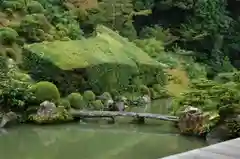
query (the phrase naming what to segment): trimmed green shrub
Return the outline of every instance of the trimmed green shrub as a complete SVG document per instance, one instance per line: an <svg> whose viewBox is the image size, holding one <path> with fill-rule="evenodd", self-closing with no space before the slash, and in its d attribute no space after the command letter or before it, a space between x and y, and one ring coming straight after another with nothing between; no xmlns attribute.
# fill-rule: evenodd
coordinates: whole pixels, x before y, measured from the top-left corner
<svg viewBox="0 0 240 159"><path fill-rule="evenodd" d="M88 102L94 101L96 97L94 93L93 92L93 91L88 90L84 92L83 96L85 101Z"/></svg>
<svg viewBox="0 0 240 159"><path fill-rule="evenodd" d="M37 13L43 13L44 12L44 8L43 7L39 2L35 1L31 1L27 6L27 9L28 13L32 14Z"/></svg>
<svg viewBox="0 0 240 159"><path fill-rule="evenodd" d="M40 82L39 82L35 84L30 87L30 91L33 92L38 102L43 102L47 100L50 101L57 103L59 102L60 98L60 94L57 87L52 83L47 81L42 81Z"/></svg>
<svg viewBox="0 0 240 159"><path fill-rule="evenodd" d="M16 42L18 35L18 33L14 30L12 28L4 27L2 28L0 28L0 42L4 45L10 45L15 42Z"/></svg>
<svg viewBox="0 0 240 159"><path fill-rule="evenodd" d="M77 109L82 109L84 106L83 98L81 94L79 93L71 93L67 98L70 103L71 107Z"/></svg>
<svg viewBox="0 0 240 159"><path fill-rule="evenodd" d="M101 110L105 107L104 106L101 100L96 100L92 102L92 107L93 105L94 110Z"/></svg>
<svg viewBox="0 0 240 159"><path fill-rule="evenodd" d="M59 105L60 106L64 106L64 108L68 110L69 109L71 108L71 105L69 100L64 98L60 99L58 106Z"/></svg>

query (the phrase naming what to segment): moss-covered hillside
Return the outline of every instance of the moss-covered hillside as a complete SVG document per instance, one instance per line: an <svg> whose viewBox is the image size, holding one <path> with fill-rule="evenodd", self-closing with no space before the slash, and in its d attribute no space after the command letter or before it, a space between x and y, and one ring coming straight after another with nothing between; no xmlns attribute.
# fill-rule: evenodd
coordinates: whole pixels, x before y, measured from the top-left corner
<svg viewBox="0 0 240 159"><path fill-rule="evenodd" d="M74 91L83 91L86 89L91 89L97 93L101 93L105 91L111 91L115 90L122 91L133 85L138 86L143 85L164 84L166 76L165 76L164 71L168 66L155 60L133 43L107 28L103 26L99 26L97 29L97 36L85 39L77 40L46 42L31 44L24 47L25 49L23 66L32 76L37 81L47 79L54 82L64 94L70 93Z"/></svg>

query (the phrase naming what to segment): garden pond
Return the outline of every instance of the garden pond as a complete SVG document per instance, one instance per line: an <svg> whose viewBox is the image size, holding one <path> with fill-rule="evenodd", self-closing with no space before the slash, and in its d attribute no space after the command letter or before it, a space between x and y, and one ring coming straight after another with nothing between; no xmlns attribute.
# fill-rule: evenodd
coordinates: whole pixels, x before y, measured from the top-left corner
<svg viewBox="0 0 240 159"><path fill-rule="evenodd" d="M144 125L129 124L130 119L118 118L115 124L107 124L105 120L100 120L89 122L82 122L64 125L39 126L21 125L7 129L7 133L2 134L0 137L0 150L1 158L12 159L81 159L134 159L132 158L141 159L155 159L177 153L182 152L201 147L206 146L206 142L200 139L193 137L188 137L179 135L177 130L173 125L173 124L166 121L161 121L147 120ZM166 113L169 102L165 100L163 101L158 101L153 103L152 108L150 112Z"/></svg>

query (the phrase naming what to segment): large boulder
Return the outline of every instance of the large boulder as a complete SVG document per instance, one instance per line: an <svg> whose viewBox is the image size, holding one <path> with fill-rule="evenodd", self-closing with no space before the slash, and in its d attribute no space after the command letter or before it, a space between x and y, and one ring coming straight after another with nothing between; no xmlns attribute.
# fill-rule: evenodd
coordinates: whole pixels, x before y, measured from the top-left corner
<svg viewBox="0 0 240 159"><path fill-rule="evenodd" d="M57 106L53 103L48 101L45 101L41 103L39 108L37 112L37 115L41 116L50 117L57 112L56 107Z"/></svg>
<svg viewBox="0 0 240 159"><path fill-rule="evenodd" d="M201 134L204 130L204 126L206 122L206 118L207 119L203 112L199 109L191 106L188 106L180 113L178 126L180 130L181 133L186 134L201 135Z"/></svg>

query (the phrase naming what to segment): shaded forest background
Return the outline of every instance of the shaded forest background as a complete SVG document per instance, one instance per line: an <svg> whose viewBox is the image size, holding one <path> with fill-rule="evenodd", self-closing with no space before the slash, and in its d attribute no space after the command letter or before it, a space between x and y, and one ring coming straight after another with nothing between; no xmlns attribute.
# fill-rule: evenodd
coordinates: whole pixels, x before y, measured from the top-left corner
<svg viewBox="0 0 240 159"><path fill-rule="evenodd" d="M127 37L133 41L136 39L155 38L157 40L164 41L165 50L171 50L177 47L186 50L188 55L194 57L195 61L207 65L207 73L209 78L213 78L217 73L224 72L230 72L234 70L233 65L236 69L240 67L239 58L240 43L239 42L239 31L240 27L239 16L240 12L238 9L240 2L236 0L174 0L176 1L168 0L99 0L97 5L92 0L82 2L81 7L84 3L90 6L93 4L91 9L87 9L88 16L81 22L83 30L100 23L106 25L111 28L118 31L123 36ZM83 27L87 23L86 28Z"/></svg>

